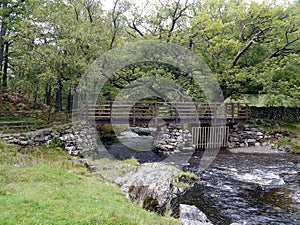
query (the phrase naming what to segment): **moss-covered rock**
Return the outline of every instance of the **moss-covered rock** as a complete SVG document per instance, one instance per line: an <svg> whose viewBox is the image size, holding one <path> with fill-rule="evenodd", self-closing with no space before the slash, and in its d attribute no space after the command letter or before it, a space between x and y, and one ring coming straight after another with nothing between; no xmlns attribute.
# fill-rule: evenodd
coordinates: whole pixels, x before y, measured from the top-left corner
<svg viewBox="0 0 300 225"><path fill-rule="evenodd" d="M147 163L136 167L136 169L132 170L128 173L122 176L118 177L115 181L128 196L133 202L142 204L145 209L156 212L160 214L166 214L168 209L171 209L170 205L172 199L182 192L198 179L196 175L188 172L184 172L172 166L167 165L160 163ZM170 214L171 210L168 213Z"/></svg>

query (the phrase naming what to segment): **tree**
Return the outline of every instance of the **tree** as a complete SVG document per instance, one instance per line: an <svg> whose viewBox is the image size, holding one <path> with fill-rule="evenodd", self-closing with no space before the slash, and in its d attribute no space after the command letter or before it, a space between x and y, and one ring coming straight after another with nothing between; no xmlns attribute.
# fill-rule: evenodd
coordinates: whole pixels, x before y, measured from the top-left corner
<svg viewBox="0 0 300 225"><path fill-rule="evenodd" d="M63 108L63 102L67 103L65 109L70 110L72 104L73 94L79 79L89 64L95 60L102 52L107 50L108 40L102 36L104 24L101 6L96 2L87 0L83 1L72 0L68 1L50 1L34 0L30 6L30 12L31 16L25 21L23 21L19 36L17 49L24 53L19 57L14 59L16 65L14 68L19 79L26 79L33 87L37 87L36 93L40 96L44 96L47 103L55 106L55 111L61 111ZM22 67L29 62L30 64L25 72ZM29 48L29 52L24 50ZM28 74L27 78L25 74Z"/></svg>
<svg viewBox="0 0 300 225"><path fill-rule="evenodd" d="M11 0L2 2L1 17L0 62L2 74L8 74L7 70L12 72L15 77L9 80L9 87L55 107L55 111L67 110L71 108L73 95L79 80L84 72L92 62L102 54L109 50L132 41L145 40L157 40L174 43L184 46L203 58L217 78L223 91L225 98L238 98L244 94L263 94L268 96L268 103L286 104L285 97L293 105L298 103L290 98L299 98L299 87L297 75L299 68L297 61L299 56L300 36L299 32L300 22L300 3L295 3L283 6L272 3L265 3L247 2L243 0L214 0L196 1L176 0L168 1L162 0L150 7L150 3L140 6L125 0L115 0L113 9L109 11L103 11L99 2L95 0L58 0L54 1L40 0L28 0L25 5L22 1ZM178 97L185 89L196 101L203 98L200 88L195 83L186 73L173 66L158 62L151 63L140 63L129 66L117 72L107 84L102 98L113 99L120 90L139 78L144 78L150 85L153 80L147 78L157 75L172 79L180 86L168 86L170 90L177 89ZM153 92L161 92L163 87L158 84L153 87ZM277 92L281 92L282 97L278 97ZM18 2L17 6L12 8L13 4ZM6 82L7 76L2 76Z"/></svg>
<svg viewBox="0 0 300 225"><path fill-rule="evenodd" d="M196 11L196 15L193 19L190 31L190 40L192 40L192 49L196 52L202 54L214 73L218 76L225 98L232 96L238 97L242 94L258 94L264 91L263 85L266 78L261 71L267 70L270 65L265 63L274 58L280 60L284 57L291 54L299 54L300 39L299 32L299 7L295 5L285 7L278 5L269 5L265 3L260 3L240 1L198 1Z"/></svg>
<svg viewBox="0 0 300 225"><path fill-rule="evenodd" d="M167 41L168 42L174 41L173 35L174 37L179 33L185 31L189 23L190 17L190 12L192 8L193 4L186 0L175 0L169 1L163 0L150 7L148 3L141 7L133 5L132 7L132 11L129 17L127 17L127 31L131 37L135 38L142 37L145 39L153 38Z"/></svg>
<svg viewBox="0 0 300 225"><path fill-rule="evenodd" d="M2 85L0 85L4 88L7 88L7 83L9 62L9 50L11 43L13 40L13 33L20 20L25 12L25 0L3 0L0 4L1 25L0 32L0 71L2 78Z"/></svg>

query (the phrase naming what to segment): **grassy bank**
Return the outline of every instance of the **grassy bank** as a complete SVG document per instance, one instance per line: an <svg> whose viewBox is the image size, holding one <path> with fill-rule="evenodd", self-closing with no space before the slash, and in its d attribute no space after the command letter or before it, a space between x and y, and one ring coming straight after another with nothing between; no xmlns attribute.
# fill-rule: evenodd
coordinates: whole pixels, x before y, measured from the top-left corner
<svg viewBox="0 0 300 225"><path fill-rule="evenodd" d="M278 144L285 147L290 146L290 148L289 152L291 153L300 154L300 143L299 145L300 137L300 122L285 122L279 121L277 127L264 127L265 130L283 133L284 134L288 136L289 137L286 137L279 139Z"/></svg>
<svg viewBox="0 0 300 225"><path fill-rule="evenodd" d="M285 147L287 152L295 154L300 154L300 121L296 122L289 122L273 120L259 119L252 119L252 121L256 121L258 123L253 125L261 128L271 134L276 134L274 133L282 134L282 136L278 141L278 146L282 146ZM244 124L248 124L246 123L241 123Z"/></svg>
<svg viewBox="0 0 300 225"><path fill-rule="evenodd" d="M41 147L29 148L18 153L15 148L0 141L0 224L179 224L178 220L165 217L161 217L153 213L148 212L130 202L120 190L117 186L100 180L85 171L86 169L69 160L69 156L60 149Z"/></svg>

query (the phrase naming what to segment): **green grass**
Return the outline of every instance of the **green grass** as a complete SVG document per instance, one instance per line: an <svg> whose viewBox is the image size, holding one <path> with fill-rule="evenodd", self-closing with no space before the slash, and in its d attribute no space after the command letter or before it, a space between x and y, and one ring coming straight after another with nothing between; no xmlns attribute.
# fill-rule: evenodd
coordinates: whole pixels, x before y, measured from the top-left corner
<svg viewBox="0 0 300 225"><path fill-rule="evenodd" d="M192 183L198 179L199 179L197 175L193 173L189 172L185 172L183 171L179 173L174 177L174 182L175 180L174 186L178 188L188 188L190 185Z"/></svg>
<svg viewBox="0 0 300 225"><path fill-rule="evenodd" d="M279 138L278 144L282 146L286 146L285 147L289 145L291 146L291 150L290 151L291 153L300 154L300 144L294 141L290 138L281 138L280 140Z"/></svg>
<svg viewBox="0 0 300 225"><path fill-rule="evenodd" d="M290 134L289 136L293 138L295 138L299 137L300 131L300 122L287 122L279 121L265 120L265 122L278 122L279 127L275 127L265 126L263 127L265 131L274 132L288 133Z"/></svg>
<svg viewBox="0 0 300 225"><path fill-rule="evenodd" d="M101 181L91 174L88 176L81 174L86 174L85 169L77 164L70 162L68 155L59 148L52 148L42 147L28 148L19 153L15 149L12 145L7 145L0 140L0 224L94 224L179 224L178 220L166 217L161 217L154 213L148 212L129 201L116 185Z"/></svg>

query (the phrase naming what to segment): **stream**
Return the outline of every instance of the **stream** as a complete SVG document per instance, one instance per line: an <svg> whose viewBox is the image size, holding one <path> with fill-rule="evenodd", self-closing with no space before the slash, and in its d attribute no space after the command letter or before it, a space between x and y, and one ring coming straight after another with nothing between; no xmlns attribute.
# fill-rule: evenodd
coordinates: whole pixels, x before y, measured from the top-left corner
<svg viewBox="0 0 300 225"><path fill-rule="evenodd" d="M233 223L252 225L262 225L266 224L279 225L285 224L294 225L300 225L300 155L293 155L281 153L270 153L266 154L256 153L236 153L224 152L219 154L210 166L205 170L198 173L201 181L196 184L183 194L174 200L175 204L181 203L194 205L204 212L213 224L218 225L227 225ZM112 143L104 143L108 151L118 159L125 159L133 157L137 158L140 163L158 161L165 159L150 151L152 140L151 136L140 136L131 132L124 132L117 138L120 140Z"/></svg>
<svg viewBox="0 0 300 225"><path fill-rule="evenodd" d="M264 154L230 153L228 154L219 154L211 166L200 174L201 183L198 183L179 198L179 203L193 204L206 214L213 224L227 225L234 222L242 224L253 225L271 224L282 225L280 224L298 225L300 221L300 156L284 154Z"/></svg>

